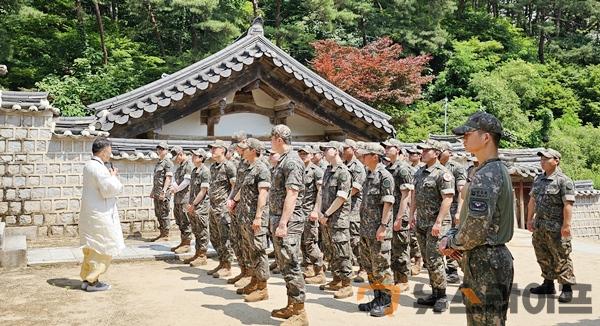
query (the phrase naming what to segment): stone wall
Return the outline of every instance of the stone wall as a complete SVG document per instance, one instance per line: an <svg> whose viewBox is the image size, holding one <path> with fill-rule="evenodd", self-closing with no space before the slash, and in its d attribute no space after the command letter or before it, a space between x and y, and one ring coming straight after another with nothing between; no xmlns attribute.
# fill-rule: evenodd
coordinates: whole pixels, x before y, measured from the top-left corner
<svg viewBox="0 0 600 326"><path fill-rule="evenodd" d="M600 239L600 195L595 194L593 195L580 195L576 197L576 202L573 209L572 234L577 237L583 237L595 239Z"/></svg>

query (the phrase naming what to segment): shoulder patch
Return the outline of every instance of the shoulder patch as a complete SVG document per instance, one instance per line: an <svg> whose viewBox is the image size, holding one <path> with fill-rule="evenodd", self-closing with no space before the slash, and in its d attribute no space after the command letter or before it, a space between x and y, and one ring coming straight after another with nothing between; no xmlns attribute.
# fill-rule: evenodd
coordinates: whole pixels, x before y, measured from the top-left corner
<svg viewBox="0 0 600 326"><path fill-rule="evenodd" d="M565 186L567 190L572 190L574 187L573 183L568 181L567 181Z"/></svg>
<svg viewBox="0 0 600 326"><path fill-rule="evenodd" d="M470 194L472 198L489 198L491 194L490 195L490 190L486 188L478 188L476 187L471 189Z"/></svg>
<svg viewBox="0 0 600 326"><path fill-rule="evenodd" d="M286 164L286 168L291 169L295 168L295 165L293 161L288 161Z"/></svg>
<svg viewBox="0 0 600 326"><path fill-rule="evenodd" d="M341 173L340 176L340 180L343 182L347 181L347 175L345 173Z"/></svg>
<svg viewBox="0 0 600 326"><path fill-rule="evenodd" d="M486 212L488 209L488 205L486 201L482 200L471 200L470 203L469 208L471 211L478 212Z"/></svg>
<svg viewBox="0 0 600 326"><path fill-rule="evenodd" d="M391 181L389 179L385 179L382 181L382 185L387 188L389 188L391 185Z"/></svg>
<svg viewBox="0 0 600 326"><path fill-rule="evenodd" d="M447 172L446 171L443 175L443 180L447 182L451 181L453 177L451 173Z"/></svg>

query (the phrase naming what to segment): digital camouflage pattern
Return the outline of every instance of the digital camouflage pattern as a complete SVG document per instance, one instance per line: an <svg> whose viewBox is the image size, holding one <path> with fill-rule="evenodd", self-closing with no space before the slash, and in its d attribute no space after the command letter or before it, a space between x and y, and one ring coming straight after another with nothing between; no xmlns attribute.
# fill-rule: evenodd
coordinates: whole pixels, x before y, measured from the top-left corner
<svg viewBox="0 0 600 326"><path fill-rule="evenodd" d="M444 165L450 172L453 176L455 181L455 192L453 197L453 201L450 210L452 219L458 210L458 202L460 194L459 187L465 186L467 179L467 172L463 165L456 162L452 160L450 160Z"/></svg>
<svg viewBox="0 0 600 326"><path fill-rule="evenodd" d="M297 153L291 150L281 155L278 164L272 169L272 186L269 198L269 207L271 217L275 217L276 221L271 221L273 225L278 225L283 209L283 205L287 192L288 188L296 190L299 192L292 217L290 218L290 222L302 222L305 220L304 211L302 207L304 191L304 164Z"/></svg>
<svg viewBox="0 0 600 326"><path fill-rule="evenodd" d="M351 206L349 219L350 223L350 240L352 251L352 262L360 262L359 244L360 242L360 210L362 199L362 191L366 176L366 171L364 166L360 161L354 158L348 162L345 162L350 172L352 180L352 187L359 191L353 196L351 196Z"/></svg>
<svg viewBox="0 0 600 326"><path fill-rule="evenodd" d="M174 216L177 224L180 230L182 239L189 239L191 236L191 228L189 219L185 210L185 206L189 200L189 195L190 185L174 194ZM187 160L178 166L174 174L174 179L178 186L186 179L191 179L192 164L190 160Z"/></svg>
<svg viewBox="0 0 600 326"><path fill-rule="evenodd" d="M151 194L153 198L155 213L159 224L159 228L161 231L165 231L169 230L170 224L169 216L170 210L170 196L166 196L162 199L159 198L160 195L165 195L163 191L166 179L169 176L173 177L174 166L170 159L165 158L158 161L154 168L153 179L153 186Z"/></svg>
<svg viewBox="0 0 600 326"><path fill-rule="evenodd" d="M236 173L234 165L229 161L226 160L220 163L218 162L213 162L210 168L211 182L209 189L209 201L210 205L209 212L210 236L210 241L213 245L221 262L232 262L233 252L230 240L230 227L231 220L226 207L226 201L232 188L231 184L236 182Z"/></svg>
<svg viewBox="0 0 600 326"><path fill-rule="evenodd" d="M244 225L244 222L248 217L243 216L244 211L237 205L231 217L230 237L231 237L230 241L237 260L240 267L247 267L250 263L250 257L245 255L247 251L244 250L242 246L243 241L241 232ZM249 168L249 163L245 160L236 156L231 161L237 169L236 170L236 181L232 190L229 196L230 199L233 199L239 191Z"/></svg>
<svg viewBox="0 0 600 326"><path fill-rule="evenodd" d="M391 268L395 274L400 275L410 276L410 230L409 225L408 212L402 212L402 229L399 231L393 231L392 244L392 249ZM410 191L414 189L413 181L414 183L413 171L410 165L405 160L397 160L387 168L394 178L394 196L396 199L393 206L393 220L396 221L400 205L402 191Z"/></svg>
<svg viewBox="0 0 600 326"><path fill-rule="evenodd" d="M194 206L194 214L188 215L193 233L195 238L195 250L198 252L205 252L208 250L209 234L208 211L209 211L208 190L204 198L199 204ZM191 171L190 194L189 204L192 205L195 199L200 192L202 188L208 189L210 185L210 171L203 163L200 167L196 167Z"/></svg>
<svg viewBox="0 0 600 326"><path fill-rule="evenodd" d="M311 221L307 218L305 223L304 230L302 237L304 261L317 266L323 266L323 254L318 246L319 236L319 221ZM311 162L306 166L304 175L305 187L303 207L304 213L307 217L312 211L316 203L319 188L321 187L323 178L323 170Z"/></svg>

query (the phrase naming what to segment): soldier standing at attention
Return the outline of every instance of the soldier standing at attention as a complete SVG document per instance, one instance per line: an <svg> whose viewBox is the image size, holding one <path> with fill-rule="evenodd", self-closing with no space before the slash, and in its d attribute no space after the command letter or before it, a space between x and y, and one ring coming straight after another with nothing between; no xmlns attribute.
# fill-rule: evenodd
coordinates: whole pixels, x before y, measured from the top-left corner
<svg viewBox="0 0 600 326"><path fill-rule="evenodd" d="M531 288L530 292L536 294L555 294L554 280L558 278L558 283L563 286L558 301L564 303L572 301L573 296L571 286L576 283L570 254L572 250L571 241L571 227L572 211L575 200L575 189L573 181L561 171L559 166L561 155L558 151L549 148L537 153L541 160L541 166L544 172L536 177L533 184L528 205L528 211L527 226L529 231L533 232L532 241L538 263L542 269L543 284L535 288Z"/></svg>
<svg viewBox="0 0 600 326"><path fill-rule="evenodd" d="M181 146L174 146L171 151L177 165L178 165L174 175L174 179L170 188L170 192L174 194L174 216L181 233L181 243L177 246L172 248L170 250L178 254L190 252L191 234L191 229L189 219L185 207L189 201L189 185L191 177L192 165L185 152Z"/></svg>
<svg viewBox="0 0 600 326"><path fill-rule="evenodd" d="M514 216L513 206L514 202L511 178L506 167L498 157L498 146L503 130L499 120L489 113L477 112L469 117L465 124L453 130L456 135L464 135L464 148L476 156L481 164L466 187L458 229L451 229L440 242L440 249L444 255L462 259L464 270L463 288L471 289L479 302L471 302L466 295L464 299L468 325L501 325L505 324L513 278L513 258L505 243L511 240L513 234Z"/></svg>
<svg viewBox="0 0 600 326"><path fill-rule="evenodd" d="M410 229L410 255L414 262L411 267L411 275L416 275L420 274L423 261L421 253L416 235L416 231L414 229ZM414 179L414 175L422 163L421 160L421 151L416 146L412 146L406 150L408 155L408 161L413 173L413 181ZM409 204L410 207L410 201Z"/></svg>
<svg viewBox="0 0 600 326"><path fill-rule="evenodd" d="M276 125L271 132L271 145L273 151L281 155L277 165L272 172L272 184L269 196L269 203L270 225L273 236L276 258L286 283L288 302L286 306L271 312L272 317L287 319L282 325L308 325L308 318L304 307L305 295L305 284L300 265L302 257L301 248L301 237L304 230L305 215L302 209L304 190L304 164L296 152L292 150L291 141L291 129L285 125Z"/></svg>
<svg viewBox="0 0 600 326"><path fill-rule="evenodd" d="M374 299L370 302L357 305L360 311L369 311L371 316L380 317L385 316L385 311L391 304L391 289L394 284L390 263L391 263L392 215L394 200L394 178L381 162L384 152L383 146L375 143L364 144L359 152L368 171L363 191L364 195L361 207L361 234L360 251L362 263L368 274L369 285L374 291Z"/></svg>
<svg viewBox="0 0 600 326"><path fill-rule="evenodd" d="M401 143L395 139L389 139L382 143L385 148L386 156L390 161L390 165L386 168L392 175L394 179L394 197L398 199L394 202L393 209L393 227L391 267L394 274L394 283L399 285L401 293L409 290L408 277L410 273L410 230L408 216L408 210L411 194L414 188L413 181L413 172L410 166L403 158Z"/></svg>
<svg viewBox="0 0 600 326"><path fill-rule="evenodd" d="M467 175L466 170L463 165L451 160L452 154L452 145L448 142L443 142L442 144L443 150L439 159L441 164L445 166L452 174L455 180L455 191L452 204L450 210L450 220L443 220L443 227L445 234L449 228L448 225L449 223L453 229L460 223L459 215L463 200L461 197L462 190L467 180ZM451 257L447 257L446 261L447 263L447 267L446 271L448 283L458 283L460 280L458 273L458 269L459 265L457 261Z"/></svg>
<svg viewBox="0 0 600 326"><path fill-rule="evenodd" d="M169 219L170 205L170 197L166 194L172 182L174 167L172 162L167 158L168 150L168 146L166 142L160 142L156 148L156 152L159 158L159 159L154 168L153 181L153 187L150 196L154 202L155 214L158 221L160 234L156 238L152 239L153 242L159 240L164 241L168 241L169 237L169 231L170 223Z"/></svg>
<svg viewBox="0 0 600 326"><path fill-rule="evenodd" d="M442 235L442 221L448 216L454 193L454 179L451 173L439 162L438 158L442 150L441 144L434 140L429 140L424 144L418 145L422 151L422 160L425 164L417 172L415 176L415 190L412 196L409 216L411 228L416 228L417 237L421 251L424 256L426 266L429 274L430 284L432 288L432 294L425 298L421 298L417 300L418 305L433 306L434 312L444 312L447 308L446 288L447 284L443 257L438 249L439 241Z"/></svg>
<svg viewBox="0 0 600 326"><path fill-rule="evenodd" d="M231 219L226 206L226 202L229 194L236 181L236 173L234 165L229 161L225 157L227 146L225 142L220 139L209 145L214 163L210 166L211 183L209 190L209 200L210 206L209 211L210 241L215 249L219 258L219 265L206 273L216 278L223 278L231 275L231 267L233 252L230 241L230 235Z"/></svg>
<svg viewBox="0 0 600 326"><path fill-rule="evenodd" d="M319 167L324 171L327 169L328 163L324 158L323 156L323 152L321 150L320 145L314 145L313 148L314 154L313 152L313 157L312 162Z"/></svg>
<svg viewBox="0 0 600 326"><path fill-rule="evenodd" d="M319 201L323 177L323 170L311 162L313 150L310 146L305 146L297 151L305 166L304 177L305 187L303 207L304 213L308 218L305 223L304 232L302 236L302 244L304 260L307 264L306 270L304 274L305 282L309 284L321 284L325 282L325 275L323 265L323 254L318 246L319 234L318 209L317 201Z"/></svg>
<svg viewBox="0 0 600 326"><path fill-rule="evenodd" d="M244 178L240 179L239 175L236 183L239 187L234 199L237 203L236 209L242 242L240 246L244 251L243 256L248 258L250 262L247 271L252 273L251 279L247 285L237 290L237 294L245 294L245 302L255 302L268 299L267 281L269 277L269 265L266 251L267 247L267 240L266 236L268 224L266 207L271 178L270 169L260 157L263 147L261 142L253 137L237 144L242 150L242 160L248 164L244 172Z"/></svg>
<svg viewBox="0 0 600 326"><path fill-rule="evenodd" d="M357 264L359 266L359 270L354 280L361 283L367 281L367 274L361 265L359 249L360 239L360 208L362 200L362 191L366 176L366 171L364 166L356 157L355 152L357 148L357 142L351 139L346 139L343 145L343 153L342 158L351 175L351 179L352 189L350 194L351 200L351 209L349 217L350 225L350 231L352 254L352 262Z"/></svg>
<svg viewBox="0 0 600 326"><path fill-rule="evenodd" d="M208 213L209 204L208 203L208 190L210 182L210 172L208 168L204 163L208 153L204 150L200 148L196 150L192 150L192 162L195 166L191 173L190 190L189 203L186 210L190 221L193 234L195 238L195 255L183 261L184 263L188 263L193 267L207 264L207 258L206 254L208 249L209 234Z"/></svg>
<svg viewBox="0 0 600 326"><path fill-rule="evenodd" d="M320 223L325 226L325 243L331 250L331 271L334 279L327 284L319 286L321 290L336 291L333 296L338 299L346 298L353 295L350 277L352 272L352 249L350 243L350 223L349 218L351 206L350 194L352 187L351 175L347 166L343 164L340 154L343 150L343 145L336 141L331 141L321 146L325 159L329 162L329 166L324 175L321 196L320 209L321 213Z"/></svg>

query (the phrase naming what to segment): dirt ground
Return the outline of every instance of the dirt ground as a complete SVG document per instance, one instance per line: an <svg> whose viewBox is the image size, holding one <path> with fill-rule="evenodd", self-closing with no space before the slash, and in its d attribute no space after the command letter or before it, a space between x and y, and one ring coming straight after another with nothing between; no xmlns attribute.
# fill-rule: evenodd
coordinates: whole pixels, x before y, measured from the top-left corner
<svg viewBox="0 0 600 326"><path fill-rule="evenodd" d="M270 300L248 304L224 281L207 276L205 271L215 266L216 262L211 260L204 268L192 268L177 261L154 261L121 263L112 265L104 280L112 284L113 290L102 293L89 293L79 290L80 282L78 278L79 265L29 268L11 271L0 271L0 325L252 325L279 324L281 320L270 318L270 311L285 304L285 284L280 275L273 275L269 281ZM574 253L575 273L580 284L574 288L574 295L582 297L569 305L558 304L555 297L539 299L529 296L527 288L540 281L540 272L534 256L529 233L518 231L509 246L515 258L515 285L508 325L600 325L600 282L597 271L600 261L600 242L576 240ZM429 292L427 273L423 272L411 279L411 292L400 295L399 306L393 315L376 319L357 310L357 303L369 300L369 296L337 300L314 285L307 285L306 308L312 325L410 325L419 322L442 325L466 325L456 285L449 285L450 310L442 314L434 314L430 309L414 308L415 292L420 296ZM355 294L361 291L355 286Z"/></svg>

